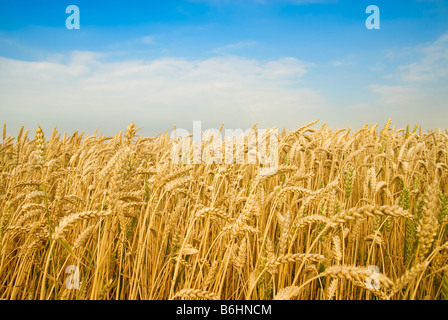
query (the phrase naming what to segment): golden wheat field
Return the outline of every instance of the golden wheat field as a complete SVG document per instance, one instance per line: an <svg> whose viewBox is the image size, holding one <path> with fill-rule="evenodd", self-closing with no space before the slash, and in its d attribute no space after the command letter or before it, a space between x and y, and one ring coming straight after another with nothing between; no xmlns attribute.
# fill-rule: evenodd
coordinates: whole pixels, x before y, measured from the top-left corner
<svg viewBox="0 0 448 320"><path fill-rule="evenodd" d="M282 131L278 137L278 171L269 175L263 175L259 164L176 164L169 159L174 142L166 133L151 137L140 136L134 122L113 137L100 134L44 132L38 127L29 132L22 127L17 136L11 137L4 126L2 142L0 146L0 298L24 300L46 299L59 300L166 300L171 299L272 300L301 299L312 300L369 300L448 299L448 129L423 132L418 126L396 129L389 119L384 126L367 125L356 131L348 129L334 130L315 121L290 132ZM200 147L205 148L209 140L205 140Z"/></svg>

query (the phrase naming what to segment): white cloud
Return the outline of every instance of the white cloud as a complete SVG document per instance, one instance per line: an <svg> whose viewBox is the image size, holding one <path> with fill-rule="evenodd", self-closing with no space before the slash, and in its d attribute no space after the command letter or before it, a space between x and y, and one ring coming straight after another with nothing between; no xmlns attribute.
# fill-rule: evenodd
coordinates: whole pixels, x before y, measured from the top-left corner
<svg viewBox="0 0 448 320"><path fill-rule="evenodd" d="M398 85L394 86L380 85L370 85L369 87L372 92L378 95L380 102L384 105L395 106L396 108L400 108L414 103L415 99L418 94L418 91L415 91L415 88L411 86Z"/></svg>
<svg viewBox="0 0 448 320"><path fill-rule="evenodd" d="M448 110L448 90L446 90L448 77L448 33L428 44L420 45L413 48L407 48L401 51L409 60L411 51L420 55L419 57L407 64L400 66L393 72L384 76L388 81L396 83L390 85L382 84L373 84L367 87L374 96L369 105L376 111L378 115L386 115L395 119L403 126L411 122L422 124L427 128L447 128ZM392 52L388 56L389 59L396 54Z"/></svg>
<svg viewBox="0 0 448 320"><path fill-rule="evenodd" d="M303 115L305 111L320 109L325 102L318 92L299 84L307 69L307 64L295 58L286 58L268 61L253 60L230 56L189 61L177 58L164 58L146 61L107 62L101 54L90 52L74 52L67 58L55 55L50 61L30 62L5 58L0 58L0 93L1 101L0 118L18 125L23 124L30 128L38 123L50 126L58 125L62 129L70 131L80 127L92 131L96 127L113 132L133 121L151 133L170 128L175 124L179 127L191 126L193 120L201 120L211 127L223 123L229 128L250 127L257 122L267 126L279 125L293 128L309 119Z"/></svg>
<svg viewBox="0 0 448 320"><path fill-rule="evenodd" d="M263 77L267 79L276 79L278 80L301 77L307 73L306 67L312 64L305 64L294 58L283 58L281 59L267 62L263 71Z"/></svg>

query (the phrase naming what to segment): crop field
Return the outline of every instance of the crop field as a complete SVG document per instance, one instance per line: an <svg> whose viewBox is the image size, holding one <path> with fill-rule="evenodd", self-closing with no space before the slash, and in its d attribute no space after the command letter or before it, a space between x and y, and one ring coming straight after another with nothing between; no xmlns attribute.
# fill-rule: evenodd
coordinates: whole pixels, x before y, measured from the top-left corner
<svg viewBox="0 0 448 320"><path fill-rule="evenodd" d="M349 128L336 130L316 121L292 131L278 131L278 168L269 174L263 174L261 163L173 163L171 155L180 138L171 138L166 132L153 137L141 136L134 122L113 137L98 134L43 132L41 128L21 128L17 136L11 137L5 124L0 148L0 299L29 300L166 300L171 299L272 300L369 300L448 299L448 129L438 129L424 132L419 125L396 129L390 119L382 126L368 124L356 131ZM202 140L201 150L206 150L211 138ZM249 152L247 136L245 142L245 153Z"/></svg>

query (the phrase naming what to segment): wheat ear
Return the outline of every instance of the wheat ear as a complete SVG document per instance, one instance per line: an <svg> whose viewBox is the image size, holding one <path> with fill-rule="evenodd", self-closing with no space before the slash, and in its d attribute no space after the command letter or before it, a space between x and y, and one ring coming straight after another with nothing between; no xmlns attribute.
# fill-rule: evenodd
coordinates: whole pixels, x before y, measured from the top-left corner
<svg viewBox="0 0 448 320"><path fill-rule="evenodd" d="M411 219L414 217L407 211L398 206L388 206L386 205L382 206L368 205L358 208L354 208L343 211L335 215L331 219L332 223L345 223L349 221L367 217L382 216L401 217Z"/></svg>
<svg viewBox="0 0 448 320"><path fill-rule="evenodd" d="M89 219L106 216L110 214L110 211L84 211L86 212L82 212L71 214L63 218L55 229L55 230L52 236L53 240L56 240L60 238L64 237L65 232L71 227L78 221L84 219Z"/></svg>
<svg viewBox="0 0 448 320"><path fill-rule="evenodd" d="M198 289L183 289L179 291L169 300L173 300L177 298L181 298L189 300L220 300L219 296L215 293Z"/></svg>

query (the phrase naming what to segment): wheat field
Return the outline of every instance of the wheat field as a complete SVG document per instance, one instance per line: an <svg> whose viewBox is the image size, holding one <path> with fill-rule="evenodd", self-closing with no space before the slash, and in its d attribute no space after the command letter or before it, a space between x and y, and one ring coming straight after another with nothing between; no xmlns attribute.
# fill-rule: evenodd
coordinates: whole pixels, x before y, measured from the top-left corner
<svg viewBox="0 0 448 320"><path fill-rule="evenodd" d="M325 124L310 123L290 132L279 133L278 170L271 175L263 175L259 164L177 164L170 160L171 149L177 141L162 133L154 137L142 137L133 123L113 137L97 134L45 132L39 127L30 133L22 127L17 136L11 137L4 126L0 154L0 299L35 300L129 300L133 299L164 300L172 299L271 300L303 299L310 300L369 300L448 299L448 129L423 132L419 126L396 129L389 119L384 126L366 125L356 132L349 129L332 130ZM200 147L205 148L211 140L205 140Z"/></svg>

